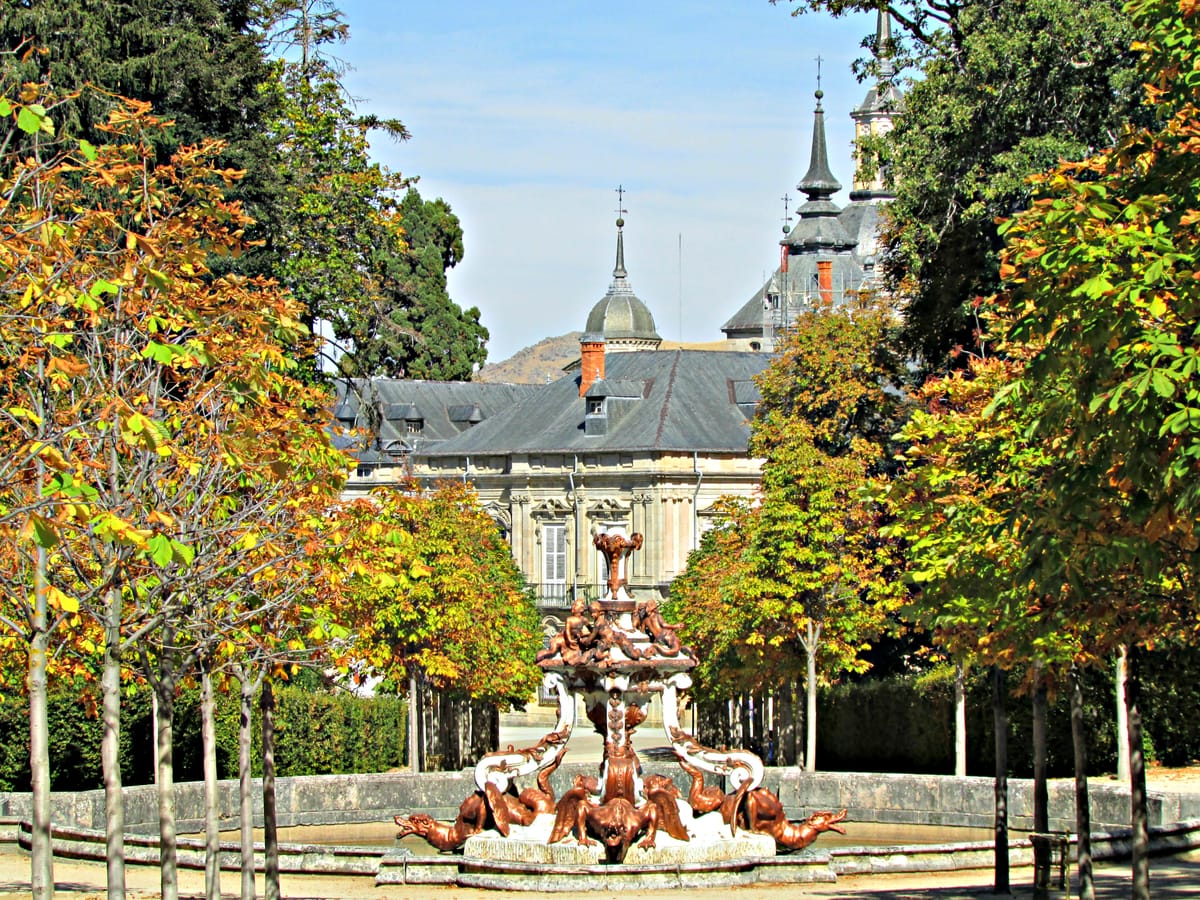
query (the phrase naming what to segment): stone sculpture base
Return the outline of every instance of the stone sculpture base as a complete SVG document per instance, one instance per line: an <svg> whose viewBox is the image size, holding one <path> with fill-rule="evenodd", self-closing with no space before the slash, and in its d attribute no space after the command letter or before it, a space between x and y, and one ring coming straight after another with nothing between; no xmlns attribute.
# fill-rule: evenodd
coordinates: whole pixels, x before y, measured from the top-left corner
<svg viewBox="0 0 1200 900"><path fill-rule="evenodd" d="M775 855L775 841L769 836L743 831L733 838L718 812L684 821L692 839L686 842L675 839L663 831L658 832L654 849L643 849L635 844L629 848L624 865L632 867L720 862L738 859L771 857ZM531 863L562 866L599 865L605 862L604 846L596 841L587 846L580 845L573 835L551 845L548 840L554 820L553 815L541 815L528 827L513 825L508 839L491 830L468 838L464 847L464 857L479 861Z"/></svg>
<svg viewBox="0 0 1200 900"><path fill-rule="evenodd" d="M440 884L519 891L562 892L675 889L774 883L828 883L837 881L828 854L805 851L777 857L775 841L766 835L743 831L732 837L718 812L692 818L688 808L684 821L691 839L684 843L660 831L653 849L630 848L623 865L605 864L603 845L581 846L573 835L551 845L547 842L555 817L542 814L529 826L512 825L508 839L491 830L468 837L461 854L418 857L396 847L382 861L376 884Z"/></svg>

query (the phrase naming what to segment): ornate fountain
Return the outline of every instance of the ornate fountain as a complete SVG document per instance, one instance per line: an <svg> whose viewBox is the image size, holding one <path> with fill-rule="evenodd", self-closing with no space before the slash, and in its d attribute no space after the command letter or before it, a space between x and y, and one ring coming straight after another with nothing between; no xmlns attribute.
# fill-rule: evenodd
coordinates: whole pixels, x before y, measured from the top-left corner
<svg viewBox="0 0 1200 900"><path fill-rule="evenodd" d="M577 598L563 626L538 657L546 688L557 696L557 726L531 748L502 750L485 755L474 769L475 792L463 802L454 823L439 822L422 813L395 817L401 837L415 833L443 852L462 849L465 856L498 864L534 867L708 865L721 860L760 860L808 846L824 830L840 831L846 813L818 812L801 822L789 822L777 795L763 787L764 765L759 756L744 750L718 750L704 746L680 726L679 707L698 659L660 614L657 599L635 600L626 587L626 558L643 545L642 535L601 534L593 541L608 563L607 597L587 605ZM686 800L670 777L643 773L631 739L655 694L660 695L664 730L681 768L691 777L691 787ZM599 775L579 775L556 800L549 778L562 761L576 723L577 697L581 697L590 723L605 741ZM724 777L726 789L705 784L705 774ZM532 779L535 785L517 791L517 779Z"/></svg>

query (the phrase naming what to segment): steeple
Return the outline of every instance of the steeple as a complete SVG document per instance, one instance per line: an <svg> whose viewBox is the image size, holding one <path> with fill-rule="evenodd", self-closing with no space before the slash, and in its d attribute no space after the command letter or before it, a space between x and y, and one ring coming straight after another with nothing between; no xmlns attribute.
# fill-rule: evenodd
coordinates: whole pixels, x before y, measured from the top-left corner
<svg viewBox="0 0 1200 900"><path fill-rule="evenodd" d="M631 291L627 278L628 274L624 262L623 237L623 228L624 222L623 218L618 218L615 223L617 227L616 261L613 273L613 285L615 290L619 282L623 291Z"/></svg>
<svg viewBox="0 0 1200 900"><path fill-rule="evenodd" d="M830 198L841 186L830 169L826 144L823 109L821 103L823 92L818 88L815 93L817 103L814 113L812 149L809 169L797 186L809 199L796 210L798 221L781 242L791 255L802 252L836 252L846 250L854 246L854 242L839 222L838 217L840 209Z"/></svg>
<svg viewBox="0 0 1200 900"><path fill-rule="evenodd" d="M875 46L875 56L878 62L878 82L890 82L895 74L892 58L893 52L890 14L885 8L877 11L877 30Z"/></svg>
<svg viewBox="0 0 1200 900"><path fill-rule="evenodd" d="M815 93L817 103L814 113L814 121L810 167L796 188L808 196L810 202L829 202L832 195L841 189L841 184L836 180L829 167L824 121L824 113L821 103L823 92L819 87Z"/></svg>

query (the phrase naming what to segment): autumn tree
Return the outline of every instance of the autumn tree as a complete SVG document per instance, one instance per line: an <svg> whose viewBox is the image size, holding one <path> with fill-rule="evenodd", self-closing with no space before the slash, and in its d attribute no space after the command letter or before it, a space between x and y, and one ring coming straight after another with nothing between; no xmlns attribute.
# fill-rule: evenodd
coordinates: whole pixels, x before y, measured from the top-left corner
<svg viewBox="0 0 1200 900"><path fill-rule="evenodd" d="M343 571L351 603L345 625L356 637L347 655L365 672L372 672L408 689L411 706L418 677L428 677L435 685L496 705L526 702L541 677L533 659L541 644L534 604L508 548L492 520L478 506L473 490L458 483L447 483L428 493L412 485L375 491L370 497L345 505L330 536L331 562L325 567L332 577ZM410 763L417 747L410 730Z"/></svg>
<svg viewBox="0 0 1200 900"><path fill-rule="evenodd" d="M753 509L735 513L690 566L681 588L673 593L672 610L685 625L685 637L725 648L761 677L796 677L804 681L807 697L807 768L815 769L817 688L821 680L867 668L861 652L887 626L901 594L892 572L896 562L893 546L879 533L880 509L861 492L887 468L889 438L902 416L899 361L888 351L889 313L869 300L853 309L823 309L802 315L789 330L775 359L760 378L761 402L752 425L750 454L764 458L761 502ZM718 546L737 557L737 563L715 556ZM708 620L714 608L730 615ZM790 668L789 662L804 660L803 669Z"/></svg>
<svg viewBox="0 0 1200 900"><path fill-rule="evenodd" d="M324 399L290 377L297 340L306 334L294 303L275 286L236 277L214 278L205 265L214 255L239 251L246 216L221 193L233 174L212 167L220 147L183 148L161 166L148 136L162 127L146 105L127 100L110 121L108 143L67 145L12 165L12 179L4 183L3 247L7 305L3 317L5 424L20 464L10 469L2 488L5 499L40 498L13 511L15 549L38 562L30 575L43 622L52 604L67 615L83 606L103 630L102 683L110 897L123 895L121 786L117 758L122 660L136 647L154 658L165 731L159 741L164 896L174 896L173 819L170 797L170 714L180 653L201 639L198 608L245 593L266 549L287 543L291 532L269 516L290 501L335 493L344 462L325 439ZM4 110L19 130L48 134L53 125L31 86ZM35 739L34 769L47 764Z"/></svg>
<svg viewBox="0 0 1200 900"><path fill-rule="evenodd" d="M1059 541L1074 540L1073 565L1060 576L1074 586L1093 572L1135 570L1147 584L1168 588L1138 597L1127 627L1135 645L1179 623L1196 622L1194 582L1200 490L1193 473L1200 454L1200 425L1195 384L1200 294L1196 287L1198 210L1195 183L1200 85L1195 77L1197 9L1191 3L1132 1L1126 6L1139 40L1139 72L1146 85L1145 113L1151 124L1125 129L1113 147L1078 163L1065 163L1035 181L1036 203L1006 228L1004 308L1013 319L1007 337L1039 346L1020 380L998 403L1004 409L1034 401L1045 409L1032 434L1052 449L1057 466L1054 490L1031 515L1033 527ZM1148 896L1145 817L1135 804L1134 896ZM1137 708L1131 708L1130 738L1135 798L1144 800L1144 773L1139 772L1140 736L1136 736Z"/></svg>

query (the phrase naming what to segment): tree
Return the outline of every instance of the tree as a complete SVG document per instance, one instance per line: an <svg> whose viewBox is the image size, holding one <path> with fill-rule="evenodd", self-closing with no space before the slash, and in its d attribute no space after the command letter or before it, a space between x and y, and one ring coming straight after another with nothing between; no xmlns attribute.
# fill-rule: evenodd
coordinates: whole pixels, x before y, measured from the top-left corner
<svg viewBox="0 0 1200 900"><path fill-rule="evenodd" d="M971 301L992 295L999 285L997 220L1028 206L1030 193L1025 177L1045 170L1061 159L1081 159L1095 148L1105 146L1134 111L1136 83L1126 49L1134 34L1118 0L1014 0L1000 4L986 0L897 0L884 6L898 26L892 59L914 67L894 130L863 142L860 150L873 166L884 166L897 199L889 205L884 237L884 278L887 291L905 304L903 343L930 370L942 369L956 346L973 347L976 341ZM869 0L804 0L798 11L824 10L837 14L881 8Z"/></svg>
<svg viewBox="0 0 1200 900"><path fill-rule="evenodd" d="M58 109L55 120L60 131L95 144L105 142L103 127L123 96L149 102L161 118L175 123L152 137L159 162L165 162L178 146L195 145L207 137L225 140L219 165L244 170L247 175L232 188L236 197L256 206L272 191L273 173L271 149L264 127L274 98L260 89L268 76L268 66L254 19L255 0L118 0L15 0L0 18L0 49L10 50L22 45L23 54L15 76L22 81L45 82L56 95L67 99Z"/></svg>
<svg viewBox="0 0 1200 900"><path fill-rule="evenodd" d="M4 364L2 423L19 465L8 471L0 490L5 500L39 497L37 504L9 510L16 518L13 552L34 560L35 618L45 623L52 604L68 615L86 608L103 631L104 760L109 839L109 894L123 895L120 775L116 765L122 657L134 646L155 657L165 730L160 741L164 896L174 895L168 728L180 634L194 636L189 610L256 571L249 563L281 539L260 504L287 505L287 491L303 499L336 490L344 461L325 438L325 399L290 378L292 342L305 335L294 302L273 285L236 277L216 278L206 267L207 259L240 249L246 216L221 194L232 173L212 167L220 146L181 149L163 166L146 136L163 127L144 104L128 101L113 115L108 144L65 145L43 163L35 156L6 167L13 175L3 183L3 273L8 301L0 317ZM50 120L32 85L3 103L17 127L40 135ZM35 739L34 769L47 764Z"/></svg>
<svg viewBox="0 0 1200 900"><path fill-rule="evenodd" d="M815 770L817 688L819 679L867 668L861 652L885 628L901 596L891 573L894 549L878 530L880 509L861 492L887 467L888 440L904 412L898 390L899 364L887 348L888 313L868 300L861 308L820 310L802 315L786 335L781 351L758 381L763 398L752 423L751 454L764 458L761 502L754 510L736 510L693 562L671 607L685 624L685 638L731 653L747 671L737 677L755 684L800 674L789 663L803 657L807 699L807 769Z"/></svg>
<svg viewBox="0 0 1200 900"><path fill-rule="evenodd" d="M420 676L473 698L497 704L525 703L541 677L533 659L541 644L534 605L522 578L494 523L478 506L473 491L465 485L449 482L426 494L414 486L376 491L368 498L345 505L330 537L332 558L325 569L349 595L345 625L356 637L347 654L358 672L379 674L396 686L408 686L410 703L415 702L414 681ZM410 741L410 762L415 761L416 741Z"/></svg>
<svg viewBox="0 0 1200 900"><path fill-rule="evenodd" d="M1181 625L1191 630L1196 620L1195 574L1200 496L1194 473L1200 450L1200 415L1195 384L1200 297L1194 276L1198 263L1195 147L1199 136L1200 84L1195 77L1197 9L1191 3L1134 0L1126 6L1139 40L1139 72L1146 85L1147 126L1126 128L1113 148L1078 163L1065 163L1034 181L1037 200L1006 227L1003 309L1012 317L1008 338L1040 345L1019 382L997 401L1005 409L1034 400L1045 408L1032 434L1052 448L1057 465L1053 501L1031 511L1032 525L1060 541L1084 534L1063 577L1074 586L1094 571L1119 571L1151 586L1132 595L1125 629L1107 631L1104 638L1138 643ZM1135 807L1134 895L1149 896L1144 808ZM1131 714L1134 796L1144 798L1144 773L1137 772L1141 744Z"/></svg>
<svg viewBox="0 0 1200 900"><path fill-rule="evenodd" d="M447 294L446 272L463 258L462 231L458 219L444 200L424 201L414 187L410 187L399 206L406 244L398 253L382 248L375 258L382 272L382 295L376 307L352 323L349 337L353 348L341 364L342 371L353 376L379 375L437 380L469 380L476 368L486 360L487 329L480 324L478 308L460 309Z"/></svg>

